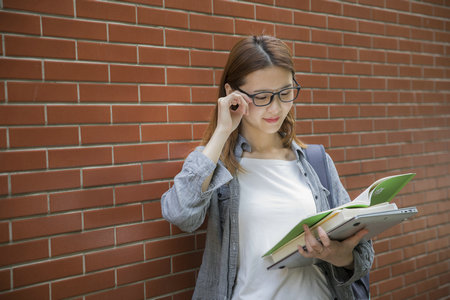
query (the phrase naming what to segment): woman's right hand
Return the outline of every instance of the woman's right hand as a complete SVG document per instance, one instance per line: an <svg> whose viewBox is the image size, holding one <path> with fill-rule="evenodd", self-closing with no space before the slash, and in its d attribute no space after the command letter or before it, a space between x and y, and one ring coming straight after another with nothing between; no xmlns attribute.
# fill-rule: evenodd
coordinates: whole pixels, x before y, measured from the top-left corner
<svg viewBox="0 0 450 300"><path fill-rule="evenodd" d="M243 115L248 115L248 111L249 109L248 104L251 103L251 99L246 95L237 91L233 91L233 92L224 97L218 98L218 117L216 130L219 130L225 132L229 135L237 128L241 121ZM233 110L231 106L236 107L237 104L237 109Z"/></svg>
<svg viewBox="0 0 450 300"><path fill-rule="evenodd" d="M203 150L203 154L209 158L215 163L217 163L227 140L231 133L237 128L241 121L243 116L244 115L248 114L249 107L248 104L252 100L247 96L237 91L233 91L226 96L219 98L217 107L218 111L217 116L217 125L213 134ZM202 191L205 192L209 185L213 174L212 174L206 178L202 184ZM237 109L233 110L232 107L237 105Z"/></svg>

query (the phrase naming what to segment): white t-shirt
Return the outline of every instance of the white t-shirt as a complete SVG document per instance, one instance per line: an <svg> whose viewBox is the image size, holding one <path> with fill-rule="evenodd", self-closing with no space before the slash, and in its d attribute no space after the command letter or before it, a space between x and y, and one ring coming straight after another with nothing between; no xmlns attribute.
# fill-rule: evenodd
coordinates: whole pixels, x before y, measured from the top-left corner
<svg viewBox="0 0 450 300"><path fill-rule="evenodd" d="M232 300L288 300L292 299L323 300L331 297L325 277L316 266L289 269L273 270L266 270L272 263L271 258L262 258L262 255L275 245L287 232L303 218L316 212L316 207L311 191L297 165L295 161L290 161L267 159L242 158L240 163L246 172L238 174L240 189L239 224L239 265L236 283L233 294Z"/></svg>

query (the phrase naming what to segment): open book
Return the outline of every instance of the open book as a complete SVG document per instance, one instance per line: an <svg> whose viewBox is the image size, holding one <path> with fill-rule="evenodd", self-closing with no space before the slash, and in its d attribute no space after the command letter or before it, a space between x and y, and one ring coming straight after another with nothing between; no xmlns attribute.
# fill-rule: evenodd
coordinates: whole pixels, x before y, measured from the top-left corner
<svg viewBox="0 0 450 300"><path fill-rule="evenodd" d="M298 252L298 246L304 246L305 244L303 225L305 224L311 228L312 233L318 236L317 229L320 225L327 233L360 215L374 214L386 212L397 212L399 208L393 203L389 203L395 196L415 175L414 173L410 173L386 177L376 181L357 197L352 201L338 207L312 215L302 220L275 245L262 256L271 256L275 264L295 252ZM390 217L392 221L390 227L383 226L383 231L401 222L404 218ZM371 238L374 234L369 232ZM374 217L370 222L374 222ZM381 233L377 231L376 234Z"/></svg>

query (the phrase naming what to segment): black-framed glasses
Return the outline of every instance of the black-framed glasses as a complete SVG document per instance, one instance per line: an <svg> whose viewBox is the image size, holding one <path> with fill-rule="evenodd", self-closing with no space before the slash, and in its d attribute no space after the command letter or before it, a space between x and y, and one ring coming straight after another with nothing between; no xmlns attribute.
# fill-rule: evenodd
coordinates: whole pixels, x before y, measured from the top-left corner
<svg viewBox="0 0 450 300"><path fill-rule="evenodd" d="M249 94L239 88L237 88L238 91L243 93L253 100L254 106L266 106L272 103L273 100L276 94L281 102L292 102L298 97L301 87L295 79L294 77L293 80L297 86L284 88L277 92L271 92L267 91L260 92L253 94Z"/></svg>

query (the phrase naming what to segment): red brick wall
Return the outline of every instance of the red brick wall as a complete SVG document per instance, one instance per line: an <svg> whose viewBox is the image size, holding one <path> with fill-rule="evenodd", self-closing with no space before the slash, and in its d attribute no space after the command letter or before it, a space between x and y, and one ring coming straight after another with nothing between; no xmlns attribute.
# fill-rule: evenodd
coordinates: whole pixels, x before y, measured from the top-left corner
<svg viewBox="0 0 450 300"><path fill-rule="evenodd" d="M58 299L75 296L79 299L184 299L190 297L201 258L205 235L203 229L195 234L184 234L161 218L159 199L181 166L184 157L199 141L216 98L217 85L230 47L244 35L263 32L283 38L294 51L298 80L304 88L295 107L299 136L308 143L323 143L336 162L344 183L353 197L378 177L403 172L416 172L417 176L395 200L401 206L417 206L420 212L417 217L379 236L375 243L376 257L371 274L372 299L437 299L449 296L449 172L450 8L447 0L410 1L388 0L319 1L275 0L244 1L192 0L140 0L101 2L70 0L49 1L1 0L0 16L0 299Z"/></svg>

